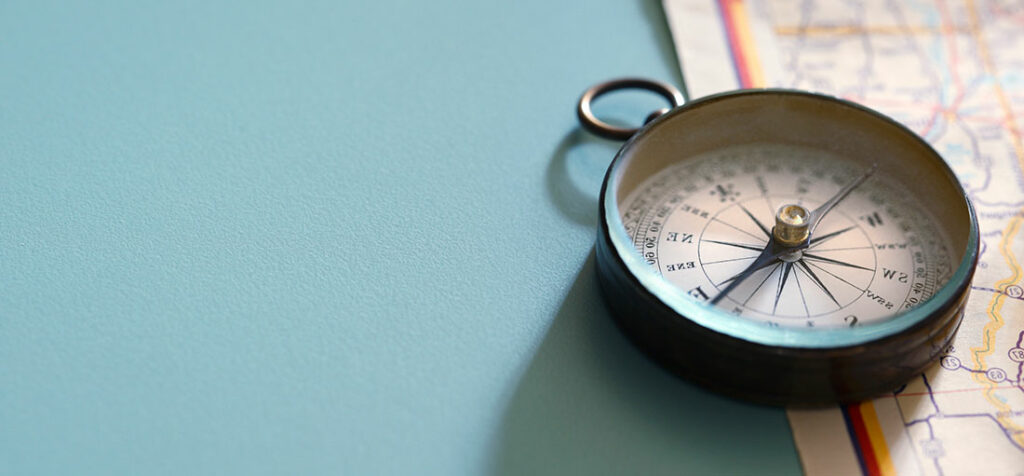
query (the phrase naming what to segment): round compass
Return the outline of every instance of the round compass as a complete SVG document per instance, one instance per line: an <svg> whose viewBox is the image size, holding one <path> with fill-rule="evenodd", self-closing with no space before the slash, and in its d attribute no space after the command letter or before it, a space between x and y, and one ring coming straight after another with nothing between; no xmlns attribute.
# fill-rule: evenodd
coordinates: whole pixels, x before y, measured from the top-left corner
<svg viewBox="0 0 1024 476"><path fill-rule="evenodd" d="M934 361L952 338L960 322L978 255L978 228L974 211L953 172L928 144L900 124L873 110L833 97L791 90L744 90L706 97L683 104L682 95L669 85L637 78L602 83L583 94L577 111L585 128L608 138L627 139L607 171L600 198L600 230L596 248L598 272L603 293L620 328L646 353L669 369L720 392L755 401L778 404L854 401L895 389ZM596 118L589 107L594 98L610 91L630 87L644 88L665 96L676 107L655 113L639 131L613 127Z"/></svg>

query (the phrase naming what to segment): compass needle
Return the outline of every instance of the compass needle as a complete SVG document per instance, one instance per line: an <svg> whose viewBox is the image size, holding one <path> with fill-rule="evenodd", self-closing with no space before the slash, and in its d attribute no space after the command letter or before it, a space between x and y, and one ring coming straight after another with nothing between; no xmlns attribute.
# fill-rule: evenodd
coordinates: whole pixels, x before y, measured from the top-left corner
<svg viewBox="0 0 1024 476"><path fill-rule="evenodd" d="M856 401L888 391L925 369L935 354L928 346L946 345L958 326L978 251L977 222L957 177L932 147L899 124L859 105L811 93L775 90L724 93L653 114L656 118L638 131L613 128L595 118L589 102L610 90L635 87L655 92L676 105L684 100L669 85L638 79L623 79L595 86L581 98L577 113L587 130L628 140L609 167L601 193L601 227L595 252L601 289L621 330L661 364L724 393L773 404Z"/></svg>

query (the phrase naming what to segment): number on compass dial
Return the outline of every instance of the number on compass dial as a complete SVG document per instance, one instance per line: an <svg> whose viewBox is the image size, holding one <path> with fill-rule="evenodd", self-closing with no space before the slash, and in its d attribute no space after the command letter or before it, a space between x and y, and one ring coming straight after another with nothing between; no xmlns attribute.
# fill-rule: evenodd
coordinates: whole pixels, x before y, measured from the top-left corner
<svg viewBox="0 0 1024 476"><path fill-rule="evenodd" d="M728 147L682 161L648 178L623 200L622 219L639 253L667 280L697 300L706 301L741 316L777 326L820 327L850 327L883 320L922 303L947 281L950 273L950 242L920 205L883 176L877 174L858 184L817 223L804 243L775 253L765 253L766 247L779 246L772 238L777 214L784 205L792 204L812 212L833 198L856 177L863 174L866 167L821 151L781 145L764 144ZM773 254L767 265L750 273L751 266L762 254Z"/></svg>

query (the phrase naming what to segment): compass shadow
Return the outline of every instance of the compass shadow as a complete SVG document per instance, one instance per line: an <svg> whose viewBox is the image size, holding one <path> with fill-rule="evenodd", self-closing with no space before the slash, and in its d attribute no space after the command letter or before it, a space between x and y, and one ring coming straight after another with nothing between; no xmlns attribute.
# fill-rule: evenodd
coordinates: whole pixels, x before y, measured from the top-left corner
<svg viewBox="0 0 1024 476"><path fill-rule="evenodd" d="M794 473L800 471L783 409L753 405L712 394L666 372L647 359L617 330L599 292L592 251L508 402L496 438L491 470L492 474L737 474L749 472L755 463L759 474Z"/></svg>
<svg viewBox="0 0 1024 476"><path fill-rule="evenodd" d="M573 222L595 228L598 223L598 198L605 171L611 160L621 146L622 142L603 139L588 133L576 127L562 139L552 156L546 172L547 194L562 214ZM650 32L665 65L672 76L672 81L688 96L686 84L682 76L668 24L661 3L656 0L639 0L637 4L651 25ZM643 115L628 114L620 117L603 117L610 124L626 127L636 127L636 118Z"/></svg>
<svg viewBox="0 0 1024 476"><path fill-rule="evenodd" d="M551 158L546 173L547 193L551 200L565 217L578 224L594 227L598 225L598 199L605 170L618 149L621 143L600 138L586 132L579 128L575 128L561 140Z"/></svg>

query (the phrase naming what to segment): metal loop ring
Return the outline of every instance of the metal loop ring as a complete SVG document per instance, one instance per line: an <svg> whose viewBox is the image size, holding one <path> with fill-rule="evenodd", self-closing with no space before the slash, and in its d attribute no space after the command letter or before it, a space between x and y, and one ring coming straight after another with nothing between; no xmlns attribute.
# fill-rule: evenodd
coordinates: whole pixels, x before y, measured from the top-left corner
<svg viewBox="0 0 1024 476"><path fill-rule="evenodd" d="M663 82L640 78L622 78L597 84L585 91L579 100L577 111L578 117L583 127L594 134L610 139L625 140L637 132L640 128L628 128L613 126L597 118L593 113L591 103L600 96L613 91L634 88L641 89L653 92L663 97L671 103L672 107L680 106L685 102L685 98L681 92L673 86ZM655 117L661 114L653 114L648 118L648 122Z"/></svg>

